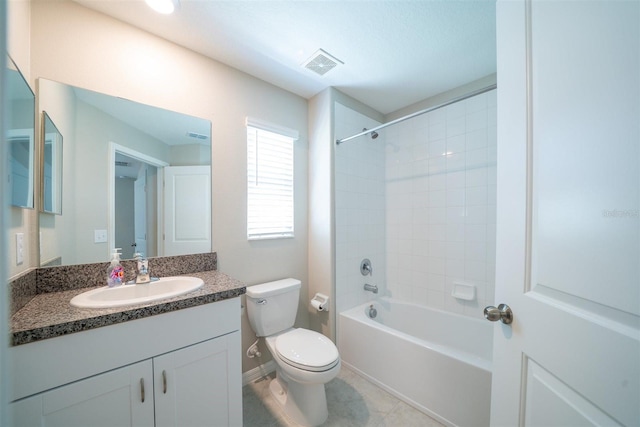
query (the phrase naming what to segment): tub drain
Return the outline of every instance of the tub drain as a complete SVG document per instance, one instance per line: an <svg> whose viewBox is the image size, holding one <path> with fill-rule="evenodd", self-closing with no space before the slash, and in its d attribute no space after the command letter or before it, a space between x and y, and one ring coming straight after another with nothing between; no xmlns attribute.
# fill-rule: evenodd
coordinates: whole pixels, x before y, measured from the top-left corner
<svg viewBox="0 0 640 427"><path fill-rule="evenodd" d="M374 307L373 305L370 305L368 312L368 316L373 319L374 318L377 316L377 311Z"/></svg>

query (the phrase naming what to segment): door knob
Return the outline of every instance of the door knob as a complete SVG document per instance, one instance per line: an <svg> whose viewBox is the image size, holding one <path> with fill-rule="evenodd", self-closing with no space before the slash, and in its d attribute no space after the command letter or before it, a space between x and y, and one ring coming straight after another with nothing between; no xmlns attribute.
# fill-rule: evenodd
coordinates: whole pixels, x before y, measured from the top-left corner
<svg viewBox="0 0 640 427"><path fill-rule="evenodd" d="M485 307L484 312L484 317L488 320L494 322L499 320L505 324L511 324L513 320L513 313L509 306L505 304L500 304L497 308L493 306L489 306Z"/></svg>

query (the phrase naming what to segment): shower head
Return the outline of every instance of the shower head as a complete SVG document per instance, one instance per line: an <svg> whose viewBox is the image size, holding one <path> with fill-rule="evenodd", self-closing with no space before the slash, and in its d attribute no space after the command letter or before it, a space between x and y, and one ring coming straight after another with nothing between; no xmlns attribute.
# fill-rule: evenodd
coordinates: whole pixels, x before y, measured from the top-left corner
<svg viewBox="0 0 640 427"><path fill-rule="evenodd" d="M378 137L378 133L374 131L370 132L370 134L372 139L376 139ZM367 131L367 128L363 128L362 132Z"/></svg>

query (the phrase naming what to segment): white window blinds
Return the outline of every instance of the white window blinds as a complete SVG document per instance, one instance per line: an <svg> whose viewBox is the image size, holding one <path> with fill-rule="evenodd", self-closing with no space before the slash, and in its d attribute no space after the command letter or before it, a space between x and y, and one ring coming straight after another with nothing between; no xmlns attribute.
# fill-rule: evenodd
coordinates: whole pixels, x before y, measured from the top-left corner
<svg viewBox="0 0 640 427"><path fill-rule="evenodd" d="M297 132L282 129L260 123L254 120L247 119L248 168L248 197L247 232L249 240L262 239L285 238L294 236L293 160L293 143L297 137Z"/></svg>

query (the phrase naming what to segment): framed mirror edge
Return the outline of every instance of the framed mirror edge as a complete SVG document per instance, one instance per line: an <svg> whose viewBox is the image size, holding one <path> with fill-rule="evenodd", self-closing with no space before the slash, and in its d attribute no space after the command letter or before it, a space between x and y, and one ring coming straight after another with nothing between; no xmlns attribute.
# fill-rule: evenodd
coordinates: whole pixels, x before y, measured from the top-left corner
<svg viewBox="0 0 640 427"><path fill-rule="evenodd" d="M62 154L64 138L55 123L46 111L42 110L40 126L39 156L39 172L40 178L39 203L38 212L45 214L62 215L62 191L63 187L62 182L63 158ZM52 192L52 204L53 208L50 210L46 210L46 194L47 186L45 182L46 178L45 168L46 162L47 134L56 134L55 140L51 141L52 159L52 187L50 191ZM49 123L52 129L47 128Z"/></svg>
<svg viewBox="0 0 640 427"><path fill-rule="evenodd" d="M24 84L24 86L29 92L31 96L33 105L31 114L32 118L30 128L25 128L13 129L13 131L18 130L23 131L19 134L29 138L29 170L28 172L29 180L27 196L28 201L24 204L14 204L12 195L8 203L11 208L30 210L36 210L36 193L35 189L36 177L36 137L37 121L36 116L37 112L35 91L30 85L25 76L15 62L9 52L5 51L6 65L7 70L16 72ZM5 123L5 133L3 138L8 137L12 134L12 130L9 123ZM7 75L7 85L5 88L9 94L6 100L10 101L11 91L9 84L9 78ZM7 152L9 162L11 158L11 152Z"/></svg>

